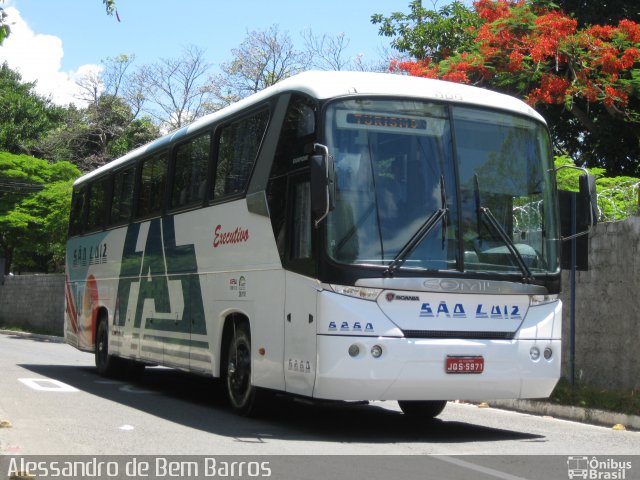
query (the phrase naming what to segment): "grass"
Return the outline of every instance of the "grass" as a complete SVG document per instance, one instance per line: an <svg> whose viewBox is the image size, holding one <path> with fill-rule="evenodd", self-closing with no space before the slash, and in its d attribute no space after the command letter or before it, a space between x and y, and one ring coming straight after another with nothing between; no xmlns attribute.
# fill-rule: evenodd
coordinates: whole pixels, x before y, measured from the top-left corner
<svg viewBox="0 0 640 480"><path fill-rule="evenodd" d="M6 325L0 324L0 330L9 331L19 333L28 333L48 335L56 335L48 329L45 328L29 327L10 325Z"/></svg>
<svg viewBox="0 0 640 480"><path fill-rule="evenodd" d="M0 330L10 331L15 332L20 332L33 333L31 331L18 326L11 326L1 325L0 323Z"/></svg>
<svg viewBox="0 0 640 480"><path fill-rule="evenodd" d="M633 390L612 390L586 385L577 384L573 385L567 380L562 378L554 390L548 401L555 404L575 406L592 409L597 409L621 413L636 415L640 415L640 392Z"/></svg>

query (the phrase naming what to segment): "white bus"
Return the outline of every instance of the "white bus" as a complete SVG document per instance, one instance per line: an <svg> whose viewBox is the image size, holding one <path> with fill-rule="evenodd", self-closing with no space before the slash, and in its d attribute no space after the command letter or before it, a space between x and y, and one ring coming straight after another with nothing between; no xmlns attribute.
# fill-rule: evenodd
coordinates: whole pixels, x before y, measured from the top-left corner
<svg viewBox="0 0 640 480"><path fill-rule="evenodd" d="M65 333L67 343L95 355L97 370L104 375L151 365L162 365L224 379L233 411L250 415L270 390L319 400L397 400L404 413L429 418L439 414L449 399L479 400L548 397L560 376L561 322L558 209L549 137L543 118L521 101L486 90L445 82L398 75L344 72L308 72L292 77L136 150L75 181L67 249Z"/></svg>

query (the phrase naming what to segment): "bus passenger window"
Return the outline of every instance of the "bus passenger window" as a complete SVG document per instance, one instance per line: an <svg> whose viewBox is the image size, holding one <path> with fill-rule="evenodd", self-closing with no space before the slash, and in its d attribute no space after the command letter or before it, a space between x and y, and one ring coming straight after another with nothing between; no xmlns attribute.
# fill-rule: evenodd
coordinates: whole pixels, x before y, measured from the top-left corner
<svg viewBox="0 0 640 480"><path fill-rule="evenodd" d="M142 167L140 179L140 186L139 190L136 217L143 217L161 213L163 205L163 200L166 182L167 172L167 156L165 152L154 156L144 161Z"/></svg>
<svg viewBox="0 0 640 480"><path fill-rule="evenodd" d="M176 151L174 181L172 190L171 207L179 207L200 202L204 199L205 193L209 160L210 146L210 139L211 135L208 133L192 140L178 147Z"/></svg>
<svg viewBox="0 0 640 480"><path fill-rule="evenodd" d="M134 181L134 176L135 168L131 168L119 172L114 175L114 180L110 220L110 224L117 224L127 221L130 217L132 210L132 205Z"/></svg>
<svg viewBox="0 0 640 480"><path fill-rule="evenodd" d="M73 190L72 202L70 218L69 233L70 236L81 234L83 226L86 209L86 187L82 187Z"/></svg>
<svg viewBox="0 0 640 480"><path fill-rule="evenodd" d="M109 183L110 179L108 178L96 182L90 185L88 199L88 214L86 224L86 230L94 230L102 228L105 224L107 209L107 204Z"/></svg>
<svg viewBox="0 0 640 480"><path fill-rule="evenodd" d="M257 114L233 123L223 128L219 138L218 154L213 197L218 200L220 197L242 193L246 188L266 128L269 115L268 110L263 110Z"/></svg>

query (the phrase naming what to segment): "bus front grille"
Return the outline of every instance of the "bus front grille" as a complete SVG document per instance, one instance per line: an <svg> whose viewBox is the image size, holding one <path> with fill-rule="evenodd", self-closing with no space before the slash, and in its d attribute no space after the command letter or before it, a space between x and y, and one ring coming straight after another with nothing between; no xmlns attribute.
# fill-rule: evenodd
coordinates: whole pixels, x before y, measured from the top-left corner
<svg viewBox="0 0 640 480"><path fill-rule="evenodd" d="M450 331L428 330L403 330L403 333L406 338L442 339L473 339L496 340L512 340L515 336L515 332L493 331Z"/></svg>

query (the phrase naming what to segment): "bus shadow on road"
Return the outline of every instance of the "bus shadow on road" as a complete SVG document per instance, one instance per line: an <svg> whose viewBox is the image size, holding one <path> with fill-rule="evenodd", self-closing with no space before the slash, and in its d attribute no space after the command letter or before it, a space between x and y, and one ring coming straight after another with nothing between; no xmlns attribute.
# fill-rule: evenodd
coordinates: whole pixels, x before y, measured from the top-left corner
<svg viewBox="0 0 640 480"><path fill-rule="evenodd" d="M272 438L303 441L386 443L401 442L453 443L509 441L545 441L543 436L502 428L489 427L455 419L455 415L445 410L440 418L430 421L418 422L400 412L376 403L369 405L360 404L332 403L318 405L300 401L284 396L275 398L260 418L246 418L235 415L228 406L222 382L213 379L159 367L149 368L138 379L107 379L99 376L94 367L84 366L23 364L19 366L43 377L56 380L99 398L134 408L165 420L199 430L229 437L246 442L265 442Z"/></svg>

